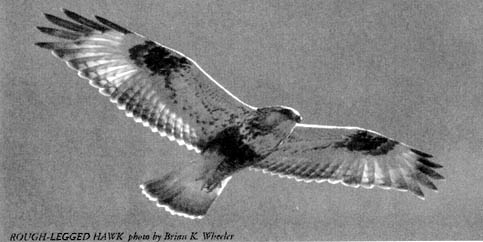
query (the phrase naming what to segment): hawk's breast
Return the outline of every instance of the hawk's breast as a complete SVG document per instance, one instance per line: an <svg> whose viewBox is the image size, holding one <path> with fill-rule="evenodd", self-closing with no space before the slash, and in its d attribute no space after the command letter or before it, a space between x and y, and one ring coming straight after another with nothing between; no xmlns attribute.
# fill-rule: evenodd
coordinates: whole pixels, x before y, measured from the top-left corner
<svg viewBox="0 0 483 242"><path fill-rule="evenodd" d="M235 169L240 169L251 165L263 158L263 156L253 149L249 144L245 143L246 136L239 131L241 130L239 126L231 126L226 128L216 135L217 136L206 144L206 148L202 153L209 152L217 152L222 155L226 158L224 162L229 167Z"/></svg>

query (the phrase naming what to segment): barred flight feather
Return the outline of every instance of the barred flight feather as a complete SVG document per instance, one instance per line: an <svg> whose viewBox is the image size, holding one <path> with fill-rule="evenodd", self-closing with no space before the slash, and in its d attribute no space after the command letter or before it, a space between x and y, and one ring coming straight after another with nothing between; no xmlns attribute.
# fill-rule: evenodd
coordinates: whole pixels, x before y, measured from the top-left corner
<svg viewBox="0 0 483 242"><path fill-rule="evenodd" d="M438 164L429 161L430 155L411 148L404 144L390 140L375 132L365 130L352 127L319 126L313 125L297 125L289 139L285 142L274 152L262 161L252 166L257 170L261 170L267 173L277 174L281 177L307 182L313 181L320 182L327 181L332 184L342 183L343 185L356 188L361 187L370 189L376 186L383 189L394 189L400 191L410 191L420 198L425 198L420 185L436 191L436 187L430 179L443 179L443 176L432 169L442 167ZM364 151L368 145L359 147L362 139L370 139L366 142L379 142L384 149L392 148L386 151L382 148L378 151ZM312 135L314 140L308 139Z"/></svg>
<svg viewBox="0 0 483 242"><path fill-rule="evenodd" d="M159 87L151 85L152 81L145 81L150 78L126 56L128 43L139 43L145 41L143 37L101 17L95 16L98 22L88 19L68 10L63 11L72 22L49 14L45 15L48 20L55 25L65 29L58 29L46 27L37 27L40 31L49 35L60 38L70 40L65 42L43 42L35 43L40 47L51 50L54 55L64 60L69 67L77 71L79 76L88 80L91 85L99 89L100 94L110 97L111 102L116 103L121 110L125 110L127 116L150 127L152 131L157 132L169 139L196 151L201 152L200 148L195 145L199 138L196 130L182 117L178 115L177 111L173 112L163 100L168 99L167 93L156 93L152 90ZM201 86L208 92L210 97L217 101L230 102L229 97L233 99L241 107L250 109L251 107L242 103L223 88L227 95L222 95L210 86ZM204 71L199 69L217 88L222 87L209 77ZM181 56L185 56L175 50L167 49ZM197 64L193 62L194 67L199 68Z"/></svg>

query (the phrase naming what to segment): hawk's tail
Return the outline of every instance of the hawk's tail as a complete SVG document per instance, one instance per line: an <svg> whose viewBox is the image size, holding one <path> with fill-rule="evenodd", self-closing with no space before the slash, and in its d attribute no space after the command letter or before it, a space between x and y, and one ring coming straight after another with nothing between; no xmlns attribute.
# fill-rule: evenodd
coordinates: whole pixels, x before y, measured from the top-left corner
<svg viewBox="0 0 483 242"><path fill-rule="evenodd" d="M206 173L203 162L192 162L189 166L179 170L168 173L164 177L146 182L140 186L143 192L151 201L156 201L158 207L162 207L171 214L185 217L193 219L201 219L207 212L209 208L214 201L221 193L224 187L231 178L227 177L215 188L210 191L204 188L207 178L211 176Z"/></svg>

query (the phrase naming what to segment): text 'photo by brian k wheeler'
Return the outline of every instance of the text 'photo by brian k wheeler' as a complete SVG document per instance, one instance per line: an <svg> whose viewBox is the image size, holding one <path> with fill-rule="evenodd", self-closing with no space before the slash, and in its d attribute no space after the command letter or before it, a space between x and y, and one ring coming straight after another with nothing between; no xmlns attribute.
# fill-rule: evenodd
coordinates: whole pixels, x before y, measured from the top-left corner
<svg viewBox="0 0 483 242"><path fill-rule="evenodd" d="M1 2L3 17L0 30L3 58L1 62L1 201L0 241L62 240L67 241L148 241L195 240L240 241L282 240L286 241L357 240L483 240L482 182L483 143L483 1L273 1L35 1Z"/></svg>

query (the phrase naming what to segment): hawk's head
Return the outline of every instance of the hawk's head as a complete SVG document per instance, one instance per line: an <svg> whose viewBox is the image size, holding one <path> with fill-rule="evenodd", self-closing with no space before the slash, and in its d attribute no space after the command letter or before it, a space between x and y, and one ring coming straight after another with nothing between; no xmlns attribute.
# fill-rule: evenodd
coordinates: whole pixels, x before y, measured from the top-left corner
<svg viewBox="0 0 483 242"><path fill-rule="evenodd" d="M263 119L262 118L264 124L272 127L277 126L284 123L290 123L293 125L302 121L302 117L300 116L299 112L292 108L283 106L274 106L270 107L266 107L258 108L257 111Z"/></svg>

